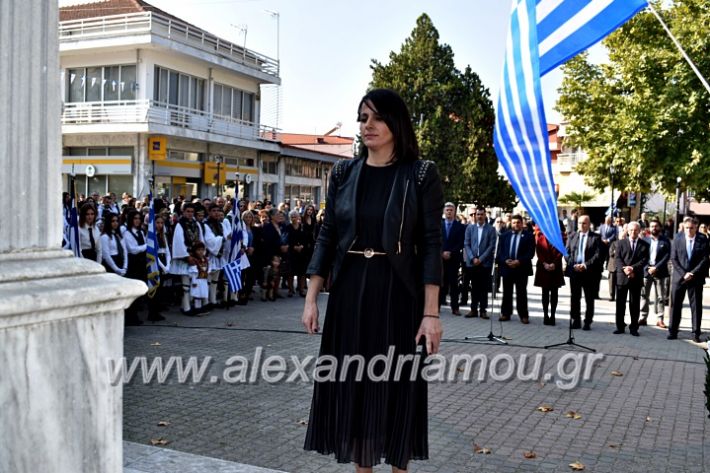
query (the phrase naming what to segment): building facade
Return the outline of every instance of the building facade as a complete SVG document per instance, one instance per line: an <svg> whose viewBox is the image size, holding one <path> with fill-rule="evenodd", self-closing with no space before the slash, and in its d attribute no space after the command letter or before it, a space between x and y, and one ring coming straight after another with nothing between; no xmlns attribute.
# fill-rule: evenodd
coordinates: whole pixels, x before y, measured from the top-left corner
<svg viewBox="0 0 710 473"><path fill-rule="evenodd" d="M289 171L302 167L306 176L299 176L297 194L309 195L309 200L319 204L325 184L324 173L335 162L329 155L311 154L307 158L283 156L279 130L262 125L260 118L260 87L281 84L278 61L232 43L139 0L109 0L61 8L59 30L62 95L63 174L67 188L70 175L75 174L78 193L128 192L136 196L146 196L153 178L155 192L170 197L179 195L210 196L225 193L255 199L279 200L294 192L286 188ZM154 141L164 147L159 160L151 160L149 149Z"/></svg>

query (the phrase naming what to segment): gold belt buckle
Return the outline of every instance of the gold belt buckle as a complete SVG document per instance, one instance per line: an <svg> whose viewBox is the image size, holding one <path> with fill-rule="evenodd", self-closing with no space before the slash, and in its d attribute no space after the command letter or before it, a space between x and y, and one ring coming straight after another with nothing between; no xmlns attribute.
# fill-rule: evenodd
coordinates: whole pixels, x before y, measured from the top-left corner
<svg viewBox="0 0 710 473"><path fill-rule="evenodd" d="M363 254L365 258L371 258L375 255L375 251L371 248L367 248L363 250Z"/></svg>

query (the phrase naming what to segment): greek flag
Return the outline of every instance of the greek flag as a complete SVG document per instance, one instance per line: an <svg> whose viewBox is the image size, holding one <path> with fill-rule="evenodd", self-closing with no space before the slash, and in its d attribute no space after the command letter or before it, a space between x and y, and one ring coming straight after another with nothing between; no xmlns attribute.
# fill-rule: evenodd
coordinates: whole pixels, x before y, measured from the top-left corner
<svg viewBox="0 0 710 473"><path fill-rule="evenodd" d="M557 201L552 173L547 130L540 80L541 76L602 39L647 5L647 0L513 0L501 89L498 101L494 134L494 144L498 158L522 204L548 239L557 249L566 254L557 216Z"/></svg>
<svg viewBox="0 0 710 473"><path fill-rule="evenodd" d="M158 247L157 234L155 228L155 214L152 190L149 194L149 200L150 204L149 211L148 236L147 241L147 283L149 290L147 295L152 298L155 294L160 283L160 271L158 263Z"/></svg>
<svg viewBox="0 0 710 473"><path fill-rule="evenodd" d="M65 230L66 234L65 239L67 243L66 249L70 249L73 253L75 257L81 258L82 256L80 245L79 232L78 217L76 193L76 188L75 177L71 176L70 190L71 204L67 226Z"/></svg>
<svg viewBox="0 0 710 473"><path fill-rule="evenodd" d="M236 259L223 267L224 274L227 279L228 284L229 288L232 293L236 293L242 289L242 284L241 271L242 261L241 263L242 254Z"/></svg>
<svg viewBox="0 0 710 473"><path fill-rule="evenodd" d="M227 279L228 285L231 292L235 293L242 289L242 284L241 271L251 266L248 257L242 248L247 245L248 235L238 209L237 200L233 198L232 223L232 232L229 255L230 262L222 268Z"/></svg>

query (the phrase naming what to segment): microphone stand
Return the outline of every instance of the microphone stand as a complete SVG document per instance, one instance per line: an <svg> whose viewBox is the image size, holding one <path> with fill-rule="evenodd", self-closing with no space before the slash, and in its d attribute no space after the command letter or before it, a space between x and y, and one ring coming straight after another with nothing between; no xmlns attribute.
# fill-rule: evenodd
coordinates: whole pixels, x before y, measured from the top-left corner
<svg viewBox="0 0 710 473"><path fill-rule="evenodd" d="M490 330L488 336L482 336L464 337L464 340L477 341L484 341L493 344L508 345L508 342L503 338L502 327L502 322L500 323L501 335L494 335L493 330L493 317L495 312L496 292L495 284L496 284L495 278L496 274L496 262L499 239L498 231L496 229L496 239L493 257L493 263L490 278L491 276L491 312L489 317L490 323Z"/></svg>
<svg viewBox="0 0 710 473"><path fill-rule="evenodd" d="M545 346L544 348L546 349L563 346L567 345L577 347L581 349L590 351L596 353L595 349L585 346L579 344L574 341L575 339L573 333L573 320L570 315L569 324L568 340L564 342L559 343ZM586 289L583 288L585 296L586 296ZM570 281L570 287L571 285L571 279Z"/></svg>

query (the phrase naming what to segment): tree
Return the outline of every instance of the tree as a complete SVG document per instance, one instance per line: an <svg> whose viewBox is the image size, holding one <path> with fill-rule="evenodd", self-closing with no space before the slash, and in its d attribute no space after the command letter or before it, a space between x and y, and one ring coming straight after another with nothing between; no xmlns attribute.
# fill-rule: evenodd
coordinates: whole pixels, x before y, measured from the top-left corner
<svg viewBox="0 0 710 473"><path fill-rule="evenodd" d="M586 192L582 192L571 192L559 198L559 203L564 204L570 204L582 211L583 203L593 200L596 196L595 194Z"/></svg>
<svg viewBox="0 0 710 473"><path fill-rule="evenodd" d="M469 67L462 73L455 67L453 51L449 45L439 43L439 35L431 20L425 13L417 19L416 26L399 51L390 53L388 65L372 60L372 88L389 88L398 92L409 106L423 158L435 161L439 168L444 184L445 197L450 201L501 207L511 209L515 203L515 195L509 183L497 173L498 163L493 147L494 114L489 92L482 84L477 74Z"/></svg>
<svg viewBox="0 0 710 473"><path fill-rule="evenodd" d="M644 12L637 15L604 41L609 54L609 64L592 65L585 54L570 61L563 67L564 76L557 108L569 122L568 133L569 145L584 148L590 159L578 164L577 170L584 175L587 183L599 191L608 185L610 164L615 168L614 185L622 190L646 192L657 188L670 195L674 193L677 177L681 176L683 186L693 189L699 197L710 197L710 96L650 12ZM701 71L710 72L710 4L705 0L662 2L669 7L661 11L665 21Z"/></svg>

